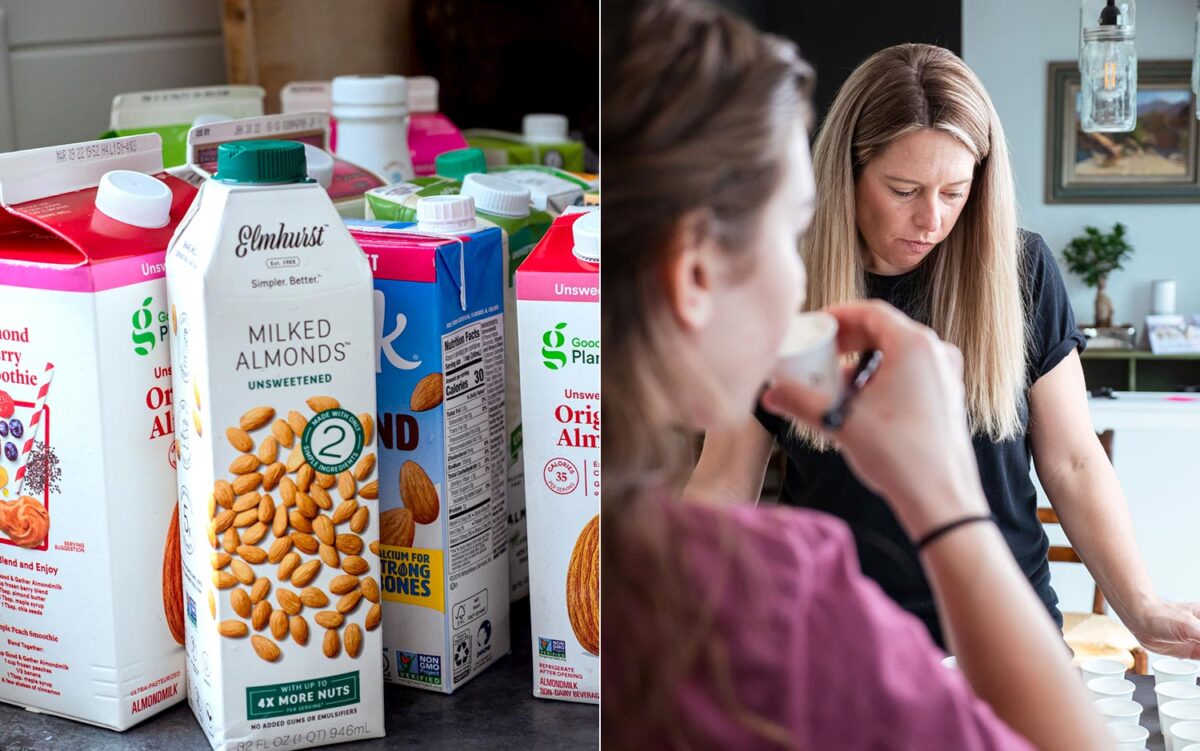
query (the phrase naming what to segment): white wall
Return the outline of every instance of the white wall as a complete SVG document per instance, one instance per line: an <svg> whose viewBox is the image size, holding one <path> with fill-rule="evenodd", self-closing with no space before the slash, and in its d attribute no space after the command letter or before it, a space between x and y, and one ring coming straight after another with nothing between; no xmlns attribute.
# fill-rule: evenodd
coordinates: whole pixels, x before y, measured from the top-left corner
<svg viewBox="0 0 1200 751"><path fill-rule="evenodd" d="M226 79L219 0L0 0L0 151L91 140L108 129L112 96L122 92L224 83Z"/></svg>
<svg viewBox="0 0 1200 751"><path fill-rule="evenodd" d="M1110 280L1110 292L1119 322L1132 322L1141 330L1150 308L1150 283L1157 278L1177 280L1177 312L1200 312L1200 204L1166 205L1130 204L1044 204L1047 62L1075 60L1077 56L1079 3L1072 0L963 0L963 53L965 60L986 85L1005 128L1011 150L1023 226L1042 234L1059 259L1066 244L1088 224L1107 229L1118 220L1127 225L1135 254L1130 262ZM1140 0L1137 10L1137 46L1139 59L1192 59L1195 0ZM1064 273L1078 321L1092 322L1094 293L1070 273Z"/></svg>

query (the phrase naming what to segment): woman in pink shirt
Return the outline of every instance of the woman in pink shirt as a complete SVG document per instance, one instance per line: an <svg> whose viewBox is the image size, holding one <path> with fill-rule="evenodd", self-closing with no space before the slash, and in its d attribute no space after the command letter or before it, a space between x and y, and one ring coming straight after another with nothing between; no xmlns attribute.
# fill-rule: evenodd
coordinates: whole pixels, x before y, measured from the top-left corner
<svg viewBox="0 0 1200 751"><path fill-rule="evenodd" d="M604 346L603 653L602 738L614 748L979 749L1104 749L1112 746L1056 631L990 519L968 434L960 354L883 302L854 303L833 309L841 352L880 350L883 364L859 394L842 428L830 434L861 481L888 500L918 548L961 672L945 669L925 629L861 575L848 528L832 517L806 510L681 502L677 496L691 469L691 435L745 420L758 399L790 318L803 304L804 269L796 249L817 202L808 149L810 71L791 46L713 8L684 0L606 5L604 99L605 215L602 308ZM828 400L793 383L778 383L761 395L772 412L817 426Z"/></svg>

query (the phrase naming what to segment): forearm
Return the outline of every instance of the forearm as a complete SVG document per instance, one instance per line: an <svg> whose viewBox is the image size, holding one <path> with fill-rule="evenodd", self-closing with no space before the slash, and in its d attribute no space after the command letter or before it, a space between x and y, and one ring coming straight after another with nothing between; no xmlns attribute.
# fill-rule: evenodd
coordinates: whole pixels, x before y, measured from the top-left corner
<svg viewBox="0 0 1200 751"><path fill-rule="evenodd" d="M999 531L991 524L973 524L951 532L929 545L922 555L949 642L958 664L977 694L990 705L999 717L1041 749L1110 748L1112 743L1090 705L1077 674L1070 667L1067 648L1015 562Z"/></svg>
<svg viewBox="0 0 1200 751"><path fill-rule="evenodd" d="M764 473L758 473L757 477L751 472L735 472L726 467L714 467L701 461L693 472L684 490L683 496L685 500L692 501L755 505L760 497L764 477Z"/></svg>
<svg viewBox="0 0 1200 751"><path fill-rule="evenodd" d="M1104 594L1122 620L1132 628L1136 627L1147 607L1156 600L1154 589L1134 536L1131 514L1114 470L1102 453L1097 449L1101 456L1074 465L1042 482L1068 538Z"/></svg>

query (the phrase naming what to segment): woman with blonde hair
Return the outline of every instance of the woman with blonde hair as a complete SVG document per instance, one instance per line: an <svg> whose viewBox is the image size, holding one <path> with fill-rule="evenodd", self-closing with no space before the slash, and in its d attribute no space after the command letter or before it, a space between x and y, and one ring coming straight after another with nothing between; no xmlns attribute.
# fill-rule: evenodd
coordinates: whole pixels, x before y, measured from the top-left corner
<svg viewBox="0 0 1200 751"><path fill-rule="evenodd" d="M791 318L804 300L804 268L796 249L816 202L807 138L811 73L791 45L709 6L682 0L640 0L606 5L602 121L606 181L602 289L604 477L602 496L602 734L611 748L858 749L1104 749L1112 746L1052 626L990 519L968 435L960 354L929 331L883 303L860 301L832 308L843 353L876 348L884 359L834 436L858 477L884 497L920 548L962 672L946 669L923 627L861 575L846 526L827 514L792 508L755 508L725 496L716 503L682 503L677 492L691 469L689 435L696 430L726 431L752 409ZM814 426L828 400L798 384L780 384L762 397L773 411ZM1019 651L1022 661L995 660L994 654Z"/></svg>
<svg viewBox="0 0 1200 751"><path fill-rule="evenodd" d="M1155 593L1135 543L1131 519L1121 488L1091 424L1079 352L1084 347L1054 257L1039 235L1018 229L1013 181L1003 129L983 85L961 59L943 48L907 43L886 49L862 62L841 88L816 139L813 162L820 203L801 249L809 274L807 310L871 297L887 301L963 352L966 408L979 470L991 512L1020 568L1057 624L1063 623L1050 580L1047 537L1036 515L1037 495L1030 474L1030 459L1065 531L1116 612L1141 643L1153 651L1185 657L1200 657L1200 606L1167 603ZM738 427L707 433L702 456L688 486L689 497L758 498L773 443L779 441L788 457L782 502L827 511L845 520L854 532L863 571L903 607L919 617L939 644L946 644L931 588L904 528L884 499L855 478L841 451L813 431L760 408Z"/></svg>

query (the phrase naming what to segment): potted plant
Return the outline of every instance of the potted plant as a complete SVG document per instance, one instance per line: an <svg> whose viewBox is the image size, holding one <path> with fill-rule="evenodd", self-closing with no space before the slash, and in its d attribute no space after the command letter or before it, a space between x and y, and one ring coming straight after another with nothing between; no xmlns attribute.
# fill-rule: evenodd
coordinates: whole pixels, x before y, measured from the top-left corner
<svg viewBox="0 0 1200 751"><path fill-rule="evenodd" d="M1125 239L1126 227L1118 221L1110 233L1104 233L1092 226L1085 227L1085 234L1074 238L1065 249L1064 256L1069 270L1082 278L1088 286L1096 288L1095 313L1095 327L1100 328L1111 328L1113 318L1113 304L1105 292L1109 275L1122 268L1122 263L1132 255L1134 249Z"/></svg>

